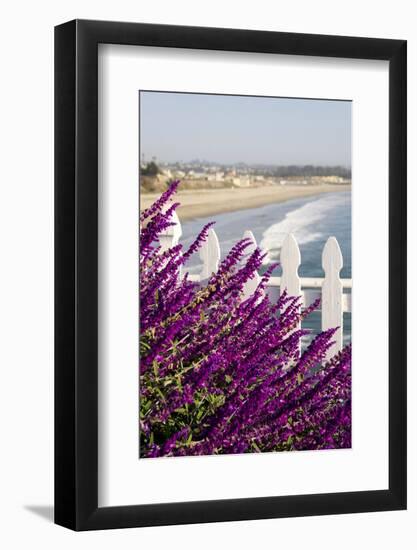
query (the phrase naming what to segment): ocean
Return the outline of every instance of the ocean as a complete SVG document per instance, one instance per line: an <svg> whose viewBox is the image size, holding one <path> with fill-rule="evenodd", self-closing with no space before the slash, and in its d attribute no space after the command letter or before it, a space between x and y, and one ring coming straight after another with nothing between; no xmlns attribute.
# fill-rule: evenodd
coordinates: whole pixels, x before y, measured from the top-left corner
<svg viewBox="0 0 417 550"><path fill-rule="evenodd" d="M341 278L351 278L351 192L338 192L309 197L266 206L207 217L182 223L183 234L181 241L186 249L204 225L212 220L216 222L214 227L220 242L222 258L243 235L244 231L248 229L252 231L259 246L268 253L266 263L279 261L279 254L283 240L288 233L294 233L300 248L301 258L299 273L300 277L324 277L321 262L321 256L323 248L328 237L333 236L337 238L343 255L343 267L341 271ZM302 325L316 333L320 330L320 312L311 315ZM344 313L344 344L351 340L351 313ZM187 267L190 273L197 273L201 267L201 261L197 252L191 259ZM280 276L281 272L278 267L273 274Z"/></svg>

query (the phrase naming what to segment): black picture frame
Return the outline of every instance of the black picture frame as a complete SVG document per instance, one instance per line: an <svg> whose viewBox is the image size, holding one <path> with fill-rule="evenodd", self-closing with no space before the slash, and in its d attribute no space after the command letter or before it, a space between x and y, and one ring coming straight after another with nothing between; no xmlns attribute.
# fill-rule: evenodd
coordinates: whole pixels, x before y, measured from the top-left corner
<svg viewBox="0 0 417 550"><path fill-rule="evenodd" d="M76 530L86 530L317 515L406 509L406 111L406 40L394 40L213 28L205 28L97 21L74 20L55 27L55 523ZM98 323L98 45L102 43L313 56L382 60L389 61L389 399L389 489L328 494L317 494L110 507L98 507L98 352L97 347Z"/></svg>

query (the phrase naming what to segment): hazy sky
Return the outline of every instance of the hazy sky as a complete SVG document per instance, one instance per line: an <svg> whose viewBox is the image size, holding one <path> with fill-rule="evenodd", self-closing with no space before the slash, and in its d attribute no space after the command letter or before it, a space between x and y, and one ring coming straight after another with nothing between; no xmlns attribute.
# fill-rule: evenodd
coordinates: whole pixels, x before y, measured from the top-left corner
<svg viewBox="0 0 417 550"><path fill-rule="evenodd" d="M226 163L247 162L283 165L292 164L339 165L351 167L351 101L340 101L255 97L155 92L140 92L140 141L141 157L148 161L154 156L161 161L188 161L197 159Z"/></svg>

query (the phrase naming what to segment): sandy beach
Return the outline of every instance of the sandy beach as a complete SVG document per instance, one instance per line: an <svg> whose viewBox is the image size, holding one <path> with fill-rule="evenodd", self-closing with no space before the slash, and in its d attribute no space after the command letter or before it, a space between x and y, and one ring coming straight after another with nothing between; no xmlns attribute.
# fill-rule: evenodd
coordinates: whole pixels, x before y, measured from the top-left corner
<svg viewBox="0 0 417 550"><path fill-rule="evenodd" d="M188 190L179 191L174 199L182 205L176 210L181 220L190 220L217 214L258 207L273 203L279 203L293 199L333 192L350 191L351 185L329 185L292 186L272 186L245 188L234 188L214 189ZM142 193L140 200L141 210L148 207L159 197L159 193Z"/></svg>

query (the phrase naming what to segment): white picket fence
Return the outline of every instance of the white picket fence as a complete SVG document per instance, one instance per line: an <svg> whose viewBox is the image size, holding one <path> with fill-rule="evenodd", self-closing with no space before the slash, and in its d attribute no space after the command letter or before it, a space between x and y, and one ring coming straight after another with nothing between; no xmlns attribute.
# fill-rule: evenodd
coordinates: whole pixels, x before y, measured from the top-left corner
<svg viewBox="0 0 417 550"><path fill-rule="evenodd" d="M341 350L343 345L343 312L351 312L351 299L352 279L340 279L340 271L343 266L343 259L339 244L335 237L329 237L322 251L322 265L325 277L311 278L298 277L298 269L301 264L301 256L298 244L293 234L288 234L282 244L279 261L282 271L281 277L271 277L268 286L268 293L273 301L277 299L285 288L290 296L302 296L302 306L305 308L312 304L317 298L321 298L321 324L322 330L334 327L340 327L335 336L335 344L329 352L328 357ZM202 262L202 268L199 274L189 275L190 280L201 282L205 280L217 271L221 258L221 251L218 238L215 231L211 227L207 239L199 251ZM160 237L160 243L163 251L179 243L182 233L181 224L175 212L173 218L175 225L169 227ZM260 275L246 282L244 290L244 297L250 296L260 281ZM253 242L246 250L246 258L254 251L257 245L255 238L251 230L246 230L242 236L249 239Z"/></svg>

